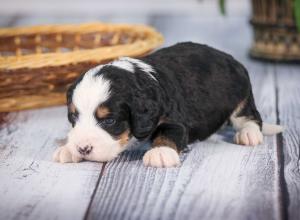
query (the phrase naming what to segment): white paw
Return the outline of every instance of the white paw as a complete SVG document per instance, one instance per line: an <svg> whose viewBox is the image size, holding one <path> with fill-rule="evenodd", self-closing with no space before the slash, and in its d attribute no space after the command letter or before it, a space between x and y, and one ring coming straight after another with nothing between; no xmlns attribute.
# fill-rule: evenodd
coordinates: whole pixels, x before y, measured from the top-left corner
<svg viewBox="0 0 300 220"><path fill-rule="evenodd" d="M159 147L155 147L147 151L143 157L143 162L145 166L158 167L174 167L178 165L180 165L180 161L178 153L173 149L167 146L163 146Z"/></svg>
<svg viewBox="0 0 300 220"><path fill-rule="evenodd" d="M74 162L75 163L80 162L82 159L76 156L72 155L68 148L64 146L63 146L56 149L53 155L53 159L55 162L64 163Z"/></svg>
<svg viewBox="0 0 300 220"><path fill-rule="evenodd" d="M263 143L263 135L261 131L256 127L246 127L244 128L243 128L235 134L234 140L236 144L245 145L255 146Z"/></svg>

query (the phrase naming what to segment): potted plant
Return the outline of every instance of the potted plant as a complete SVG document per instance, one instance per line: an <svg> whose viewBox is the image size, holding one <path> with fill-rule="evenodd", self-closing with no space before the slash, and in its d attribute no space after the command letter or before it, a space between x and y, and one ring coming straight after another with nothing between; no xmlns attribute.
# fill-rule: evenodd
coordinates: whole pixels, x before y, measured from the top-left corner
<svg viewBox="0 0 300 220"><path fill-rule="evenodd" d="M251 21L254 31L254 40L250 51L250 55L255 58L266 59L276 61L300 61L300 0L251 0L252 4L252 16ZM220 9L223 14L225 13L224 0L219 0Z"/></svg>

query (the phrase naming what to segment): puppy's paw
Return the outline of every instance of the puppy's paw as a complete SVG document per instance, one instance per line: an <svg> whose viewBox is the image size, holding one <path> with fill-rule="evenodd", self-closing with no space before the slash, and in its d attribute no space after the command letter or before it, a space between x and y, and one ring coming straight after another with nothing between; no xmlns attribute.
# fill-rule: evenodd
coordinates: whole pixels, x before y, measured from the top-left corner
<svg viewBox="0 0 300 220"><path fill-rule="evenodd" d="M255 146L263 143L263 135L261 131L255 127L246 127L242 129L235 134L234 140L236 144L245 145Z"/></svg>
<svg viewBox="0 0 300 220"><path fill-rule="evenodd" d="M174 167L178 165L180 165L180 159L178 153L173 149L167 146L162 146L158 147L155 147L147 151L143 157L143 162L145 166L160 167Z"/></svg>
<svg viewBox="0 0 300 220"><path fill-rule="evenodd" d="M56 149L53 155L53 159L55 162L64 163L68 163L72 162L76 163L81 161L82 159L76 156L72 155L70 151L69 151L67 147L63 146Z"/></svg>

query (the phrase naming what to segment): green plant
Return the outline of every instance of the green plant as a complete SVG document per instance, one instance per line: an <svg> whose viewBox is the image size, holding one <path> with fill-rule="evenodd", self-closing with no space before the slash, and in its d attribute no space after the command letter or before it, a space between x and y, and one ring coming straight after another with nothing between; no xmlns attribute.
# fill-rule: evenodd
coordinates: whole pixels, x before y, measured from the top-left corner
<svg viewBox="0 0 300 220"><path fill-rule="evenodd" d="M295 19L296 25L299 32L300 32L300 0L294 0L294 4L293 4ZM219 2L220 12L224 15L226 14L225 1L226 0L219 0Z"/></svg>
<svg viewBox="0 0 300 220"><path fill-rule="evenodd" d="M225 0L219 0L219 4L221 13L224 15L226 14L225 4Z"/></svg>
<svg viewBox="0 0 300 220"><path fill-rule="evenodd" d="M300 0L294 0L294 12L296 21L296 25L299 32L300 32Z"/></svg>

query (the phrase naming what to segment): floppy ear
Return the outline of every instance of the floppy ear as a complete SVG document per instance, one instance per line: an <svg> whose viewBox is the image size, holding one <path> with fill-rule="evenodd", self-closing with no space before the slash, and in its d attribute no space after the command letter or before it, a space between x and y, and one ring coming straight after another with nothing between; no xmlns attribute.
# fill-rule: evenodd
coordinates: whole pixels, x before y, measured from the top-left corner
<svg viewBox="0 0 300 220"><path fill-rule="evenodd" d="M74 90L76 87L82 80L84 76L84 74L82 74L67 88L66 95L67 105L71 104L72 100L72 98Z"/></svg>
<svg viewBox="0 0 300 220"><path fill-rule="evenodd" d="M66 95L67 105L70 105L72 101L73 92L75 87L73 86L75 85L71 85L67 90Z"/></svg>
<svg viewBox="0 0 300 220"><path fill-rule="evenodd" d="M151 135L156 128L159 120L160 114L160 108L159 103L154 100L147 98L148 97L135 96L132 101L131 109L130 114L130 121L132 134L138 139L142 139L147 137Z"/></svg>

